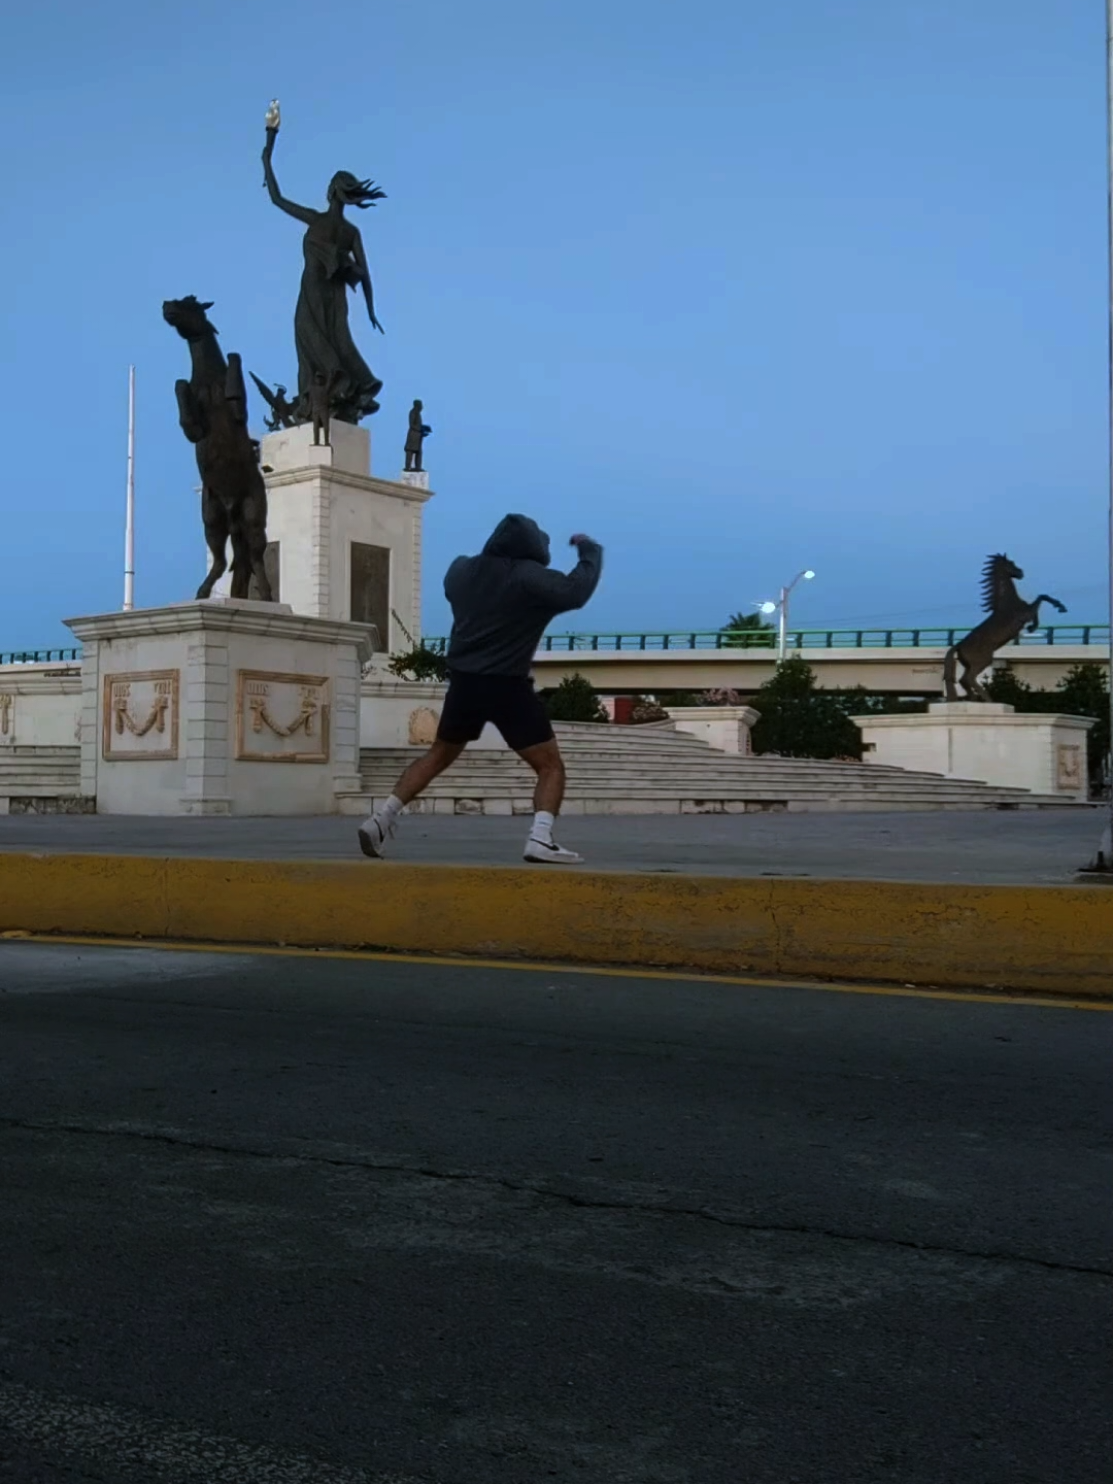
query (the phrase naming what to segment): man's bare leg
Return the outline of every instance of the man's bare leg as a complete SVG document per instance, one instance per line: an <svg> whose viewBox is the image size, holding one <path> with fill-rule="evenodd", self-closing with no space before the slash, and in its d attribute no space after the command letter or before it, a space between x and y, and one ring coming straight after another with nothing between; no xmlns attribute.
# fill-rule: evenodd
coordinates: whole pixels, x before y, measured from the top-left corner
<svg viewBox="0 0 1113 1484"><path fill-rule="evenodd" d="M409 765L397 783L392 796L404 808L456 761L465 749L465 744L450 743L437 739L426 754Z"/></svg>
<svg viewBox="0 0 1113 1484"><path fill-rule="evenodd" d="M365 855L376 858L381 857L386 842L394 832L398 818L404 808L450 766L464 752L464 744L450 743L437 739L426 754L409 765L397 783L391 796L379 810L365 821L358 832L361 849Z"/></svg>
<svg viewBox="0 0 1113 1484"><path fill-rule="evenodd" d="M582 864L582 857L571 851L564 850L554 842L552 833L555 819L563 802L566 784L566 770L556 739L523 750L519 755L536 773L534 797L535 816L525 851L525 860L539 863Z"/></svg>

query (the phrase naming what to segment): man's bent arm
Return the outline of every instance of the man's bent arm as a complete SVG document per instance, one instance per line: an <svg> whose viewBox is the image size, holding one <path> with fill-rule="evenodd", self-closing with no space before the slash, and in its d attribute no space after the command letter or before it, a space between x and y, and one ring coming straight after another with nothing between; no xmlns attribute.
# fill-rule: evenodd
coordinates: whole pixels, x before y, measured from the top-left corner
<svg viewBox="0 0 1113 1484"><path fill-rule="evenodd" d="M556 614L582 608L589 601L597 586L601 575L603 552L601 545L585 537L578 542L580 560L572 571L566 574L538 566L532 567L526 580L530 597Z"/></svg>

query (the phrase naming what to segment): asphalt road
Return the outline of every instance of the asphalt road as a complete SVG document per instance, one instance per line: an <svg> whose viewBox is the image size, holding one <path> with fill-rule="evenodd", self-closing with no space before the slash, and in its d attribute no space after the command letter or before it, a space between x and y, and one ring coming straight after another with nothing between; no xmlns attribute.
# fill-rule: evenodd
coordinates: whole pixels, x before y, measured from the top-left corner
<svg viewBox="0 0 1113 1484"><path fill-rule="evenodd" d="M734 816L571 816L560 823L560 838L585 855L589 868L621 871L1015 884L1034 883L1068 884L1097 851L1106 814L1092 807L1017 811L932 811L901 813L798 813ZM364 863L355 838L359 819L343 818L182 818L0 815L0 851L60 851L278 859L336 859ZM519 818L413 815L404 818L389 858L404 863L519 866L528 820Z"/></svg>
<svg viewBox="0 0 1113 1484"><path fill-rule="evenodd" d="M7 1484L255 1484L528 1484L551 1479L588 1484L890 1484L1107 1484L1112 1459L1110 1014L1066 1008L380 961L0 944L0 1478Z"/></svg>

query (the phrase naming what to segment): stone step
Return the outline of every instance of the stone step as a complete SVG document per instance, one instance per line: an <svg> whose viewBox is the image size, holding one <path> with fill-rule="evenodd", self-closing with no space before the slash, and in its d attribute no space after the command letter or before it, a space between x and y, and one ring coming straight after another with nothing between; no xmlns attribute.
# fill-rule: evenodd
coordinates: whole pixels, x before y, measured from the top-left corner
<svg viewBox="0 0 1113 1484"><path fill-rule="evenodd" d="M47 777L79 777L81 767L63 762L47 761L40 763L33 760L14 762L0 761L0 779Z"/></svg>
<svg viewBox="0 0 1113 1484"><path fill-rule="evenodd" d="M971 780L945 780L941 775L914 773L865 765L848 766L835 778L803 761L795 765L790 761L764 763L759 760L741 760L735 763L710 760L704 765L685 768L682 774L641 758L618 765L608 761L567 758L570 787L580 788L594 781L618 788L654 784L674 791L681 776L685 786L743 788L800 787L827 788L835 780L842 789L873 791L888 787L906 787L914 785L947 786L965 792L984 789L987 785ZM453 768L450 777L456 792L462 792L466 784L487 787L512 787L526 782L532 776L525 764L513 757L479 761L478 755L466 755ZM398 751L392 754L365 754L361 760L361 775L367 782L390 786L412 756ZM1003 792L1023 794L1022 790L1007 790Z"/></svg>
<svg viewBox="0 0 1113 1484"><path fill-rule="evenodd" d="M677 731L671 722L630 728L598 724L558 724L555 728L568 768L567 813L639 813L742 812L766 810L873 810L1047 807L1072 807L1069 801L981 783L863 763L745 756L723 753L698 738ZM425 792L420 808L437 813L528 813L531 807L532 775L527 765L507 750L470 750ZM363 751L360 762L361 802L369 807L389 794L400 772L424 750L418 747Z"/></svg>
<svg viewBox="0 0 1113 1484"><path fill-rule="evenodd" d="M894 785L881 780L832 790L829 786L806 781L767 780L763 781L648 778L597 778L577 779L569 776L568 798L591 794L620 796L624 794L665 796L694 795L747 798L769 798L790 797L821 799L835 792L843 798L866 799L916 797L978 800L988 793L999 799L1023 801L1033 796L1022 790L998 789L963 781L915 782ZM508 796L529 793L532 787L528 780L484 780L464 775L448 782L436 781L427 792L433 795L472 796ZM395 775L363 774L360 781L364 792L385 797L394 786Z"/></svg>
<svg viewBox="0 0 1113 1484"><path fill-rule="evenodd" d="M629 815L742 814L772 812L864 812L893 813L943 810L955 812L1075 807L1060 800L1026 795L1019 800L996 798L991 792L978 798L944 796L850 799L828 793L814 799L795 797L768 800L678 796L675 792L670 796L644 796L628 795L569 797L561 809L564 816ZM456 815L527 816L534 812L530 796L436 796L427 793L409 811L416 814ZM342 811L349 814L369 814L383 802L382 797L366 794L344 797Z"/></svg>
<svg viewBox="0 0 1113 1484"><path fill-rule="evenodd" d="M754 760L731 761L722 757L691 760L679 765L672 761L638 756L618 758L564 754L569 773L607 772L617 776L629 776L640 771L666 777L674 776L678 765L693 776L810 778L820 781L846 781L861 778L939 777L943 775L865 765L849 766L838 772L814 766L807 761L778 760L766 762ZM454 766L455 770L486 777L529 777L529 767L515 759L501 758L489 760L466 754ZM384 772L407 766L420 753L376 753L361 760L361 768Z"/></svg>
<svg viewBox="0 0 1113 1484"><path fill-rule="evenodd" d="M695 739L692 746L675 749L656 747L646 749L626 743L610 743L594 737L571 746L561 738L561 748L567 762L583 760L608 760L627 766L633 759L671 767L679 760L687 764L715 764L727 768L751 767L762 768L786 767L795 770L806 767L825 776L840 777L867 769L872 773L902 774L905 770L878 764L868 763L742 755L723 752ZM509 750L490 748L467 750L456 766L525 768L524 764ZM419 747L363 749L363 758L404 765L423 754L424 749Z"/></svg>
<svg viewBox="0 0 1113 1484"><path fill-rule="evenodd" d="M591 794L602 796L687 797L699 796L750 799L771 799L789 797L820 799L830 796L831 791L823 787L804 785L789 787L775 785L757 786L714 784L710 787L692 786L690 780L658 780L630 782L590 780L584 787L567 789L569 798ZM883 786L868 790L845 790L840 793L847 798L950 798L956 800L986 798L1020 802L1044 797L1017 790L979 786L963 787L944 780L937 784L911 784L899 787ZM480 793L486 797L528 797L533 788L525 783L502 782L477 786L475 780L459 778L451 781L437 780L426 791L426 797L469 797ZM385 797L393 784L393 780L363 780L363 791Z"/></svg>
<svg viewBox="0 0 1113 1484"><path fill-rule="evenodd" d="M681 766L705 770L710 768L734 774L744 769L765 774L780 770L795 775L806 769L814 776L835 779L868 773L872 776L905 776L906 770L873 764L828 762L806 759L742 757L711 750L681 757L659 756L653 752L634 751L579 750L561 748L568 767L603 766L624 770L631 767L644 767L669 770ZM511 770L515 772L528 772L527 766L511 752L491 751L467 751L455 766L480 771ZM367 749L360 755L367 766L405 766L423 753L421 748Z"/></svg>
<svg viewBox="0 0 1113 1484"><path fill-rule="evenodd" d="M80 751L78 747L47 747L14 746L0 748L0 798L48 798L76 796L80 790Z"/></svg>
<svg viewBox="0 0 1113 1484"><path fill-rule="evenodd" d="M828 783L808 778L732 778L662 775L605 774L583 777L568 774L568 797L637 795L644 796L750 798L754 799L791 797L820 800L833 795L848 799L909 798L972 800L987 798L1020 802L1035 798L1024 790L995 787L967 780L950 780L932 775L854 780L834 789ZM429 786L429 796L482 797L526 796L532 792L531 776L480 777L455 768ZM385 797L393 787L398 773L371 769L360 774L363 792Z"/></svg>

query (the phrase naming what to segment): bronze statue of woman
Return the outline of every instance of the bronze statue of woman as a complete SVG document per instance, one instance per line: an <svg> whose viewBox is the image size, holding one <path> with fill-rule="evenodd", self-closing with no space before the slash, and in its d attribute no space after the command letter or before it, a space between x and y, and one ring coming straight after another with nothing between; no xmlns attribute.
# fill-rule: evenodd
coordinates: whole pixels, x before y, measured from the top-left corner
<svg viewBox="0 0 1113 1484"><path fill-rule="evenodd" d="M333 417L353 424L378 410L377 396L383 384L367 366L354 343L348 324L348 289L362 288L372 326L383 333L375 314L372 284L360 233L344 216L345 205L364 209L386 196L381 189L346 172L338 172L329 184L327 209L322 212L293 203L282 196L273 170L272 156L279 125L277 103L268 112L263 160L266 186L273 204L307 226L303 241L304 267L295 315L295 333L298 362L298 420L309 420L310 393L319 375L332 387Z"/></svg>

